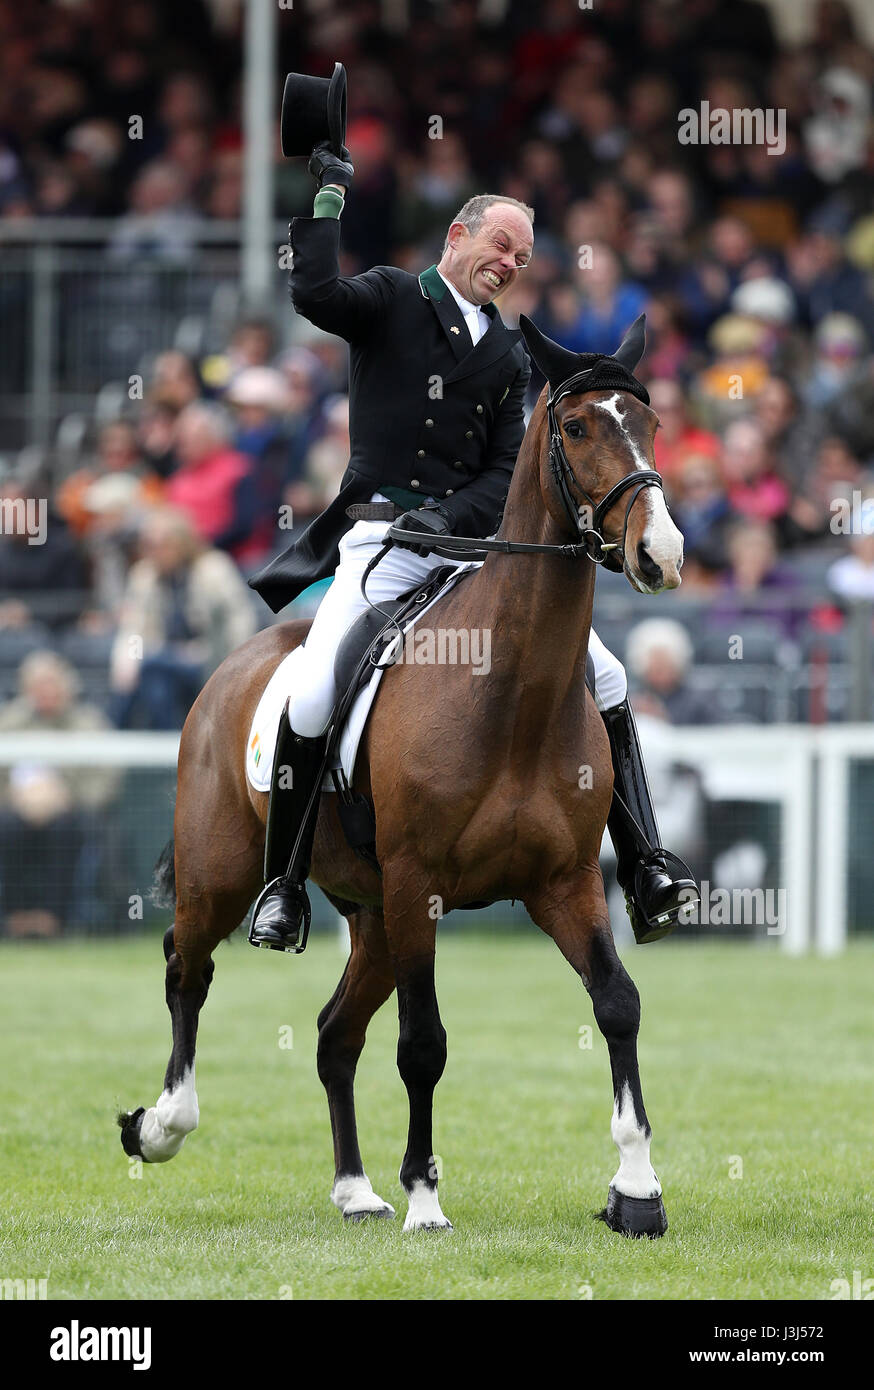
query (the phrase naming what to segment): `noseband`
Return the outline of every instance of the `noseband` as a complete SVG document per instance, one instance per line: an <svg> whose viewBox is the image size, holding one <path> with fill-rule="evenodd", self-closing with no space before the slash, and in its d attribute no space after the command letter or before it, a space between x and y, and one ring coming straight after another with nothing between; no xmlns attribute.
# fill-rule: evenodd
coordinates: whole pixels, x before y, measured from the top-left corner
<svg viewBox="0 0 874 1390"><path fill-rule="evenodd" d="M566 513L580 536L585 554L595 563L602 564L608 551L621 550L624 557L627 532L631 510L639 494L646 488L656 486L663 491L663 481L658 471L638 469L627 475L611 488L597 505L580 486L568 461L555 414L555 408L566 396L585 390L582 380L592 372L589 368L564 381L553 392L551 388L547 401L547 423L549 434L549 459L550 469ZM626 508L621 542L605 542L602 533L604 519L618 500L628 491L632 491ZM591 510L592 527L584 527L571 491L571 485L576 487Z"/></svg>

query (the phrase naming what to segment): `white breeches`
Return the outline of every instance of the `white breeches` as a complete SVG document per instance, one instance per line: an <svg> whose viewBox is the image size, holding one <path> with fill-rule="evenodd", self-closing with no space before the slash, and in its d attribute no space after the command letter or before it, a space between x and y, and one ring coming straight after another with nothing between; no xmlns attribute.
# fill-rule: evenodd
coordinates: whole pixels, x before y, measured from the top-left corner
<svg viewBox="0 0 874 1390"><path fill-rule="evenodd" d="M288 712L292 729L302 737L315 737L326 730L335 702L334 661L340 642L352 624L368 607L361 593L361 577L368 563L381 547L388 527L385 521L357 521L339 542L340 560L331 585L321 603L303 647L304 658L299 669L299 682L289 701ZM367 595L377 604L394 598L428 576L432 570L448 563L445 558L435 555L425 557L393 546L367 579ZM623 701L628 690L623 665L604 646L592 630L589 645L595 668L596 701L600 709L607 709Z"/></svg>

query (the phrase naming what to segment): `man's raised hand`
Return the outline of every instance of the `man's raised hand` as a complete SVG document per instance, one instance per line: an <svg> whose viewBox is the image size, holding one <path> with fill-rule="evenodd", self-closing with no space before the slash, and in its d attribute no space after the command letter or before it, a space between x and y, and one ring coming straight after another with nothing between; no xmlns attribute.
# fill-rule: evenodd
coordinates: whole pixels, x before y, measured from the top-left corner
<svg viewBox="0 0 874 1390"><path fill-rule="evenodd" d="M341 147L341 157L337 156L326 139L315 146L308 163L308 170L316 178L319 189L327 185L339 185L346 189L350 187L354 172L350 153L345 146Z"/></svg>

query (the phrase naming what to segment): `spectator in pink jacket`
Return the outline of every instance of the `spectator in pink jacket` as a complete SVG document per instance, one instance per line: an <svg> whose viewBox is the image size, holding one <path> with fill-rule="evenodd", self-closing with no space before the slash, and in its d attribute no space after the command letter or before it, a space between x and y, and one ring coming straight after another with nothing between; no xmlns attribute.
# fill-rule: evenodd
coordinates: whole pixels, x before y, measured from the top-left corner
<svg viewBox="0 0 874 1390"><path fill-rule="evenodd" d="M252 461L231 446L232 424L219 406L195 401L181 412L176 426L175 449L181 465L166 483L166 502L189 516L199 536L216 547L228 551L240 563L245 563L247 547L257 520L257 500Z"/></svg>
<svg viewBox="0 0 874 1390"><path fill-rule="evenodd" d="M725 433L722 463L730 504L735 513L750 520L765 522L777 522L789 509L791 494L787 483L774 469L760 424L751 419L741 419L729 426Z"/></svg>

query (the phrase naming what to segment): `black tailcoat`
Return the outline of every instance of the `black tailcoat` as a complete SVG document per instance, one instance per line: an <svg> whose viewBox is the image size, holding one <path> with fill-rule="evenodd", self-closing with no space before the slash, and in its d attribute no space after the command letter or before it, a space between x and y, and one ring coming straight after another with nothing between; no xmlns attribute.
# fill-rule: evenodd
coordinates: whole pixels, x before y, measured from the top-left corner
<svg viewBox="0 0 874 1390"><path fill-rule="evenodd" d="M411 507L434 498L448 515L453 533L481 538L493 534L498 527L524 429L523 404L531 368L519 333L507 329L494 306L484 306L491 325L474 347L460 309L434 266L417 276L383 265L353 278L338 275L340 221L330 218L295 218L291 230L293 265L288 282L295 310L322 329L346 339L350 346L350 460L337 497L286 551L248 582L276 613L309 585L332 574L338 564L338 541L352 524L344 509L386 488L403 490Z"/></svg>

